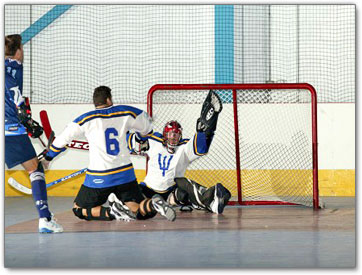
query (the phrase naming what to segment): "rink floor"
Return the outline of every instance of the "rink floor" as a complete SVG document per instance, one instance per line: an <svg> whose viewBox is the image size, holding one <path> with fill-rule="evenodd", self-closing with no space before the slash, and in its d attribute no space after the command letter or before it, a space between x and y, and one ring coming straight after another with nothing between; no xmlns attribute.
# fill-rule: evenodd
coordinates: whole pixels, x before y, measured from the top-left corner
<svg viewBox="0 0 362 275"><path fill-rule="evenodd" d="M9 268L47 267L68 268L188 268L267 268L298 267L302 268L335 267L347 268L356 267L355 198L322 198L327 208L316 211L309 208L294 206L228 206L221 216L201 211L185 212L177 211L177 218L175 222L170 222L159 216L151 220L126 222L120 221L103 222L98 220L89 222L77 219L71 212L73 197L49 197L50 208L66 231L60 234L37 234L38 218L31 197L6 197L4 206L5 214L5 236L4 265Z"/></svg>

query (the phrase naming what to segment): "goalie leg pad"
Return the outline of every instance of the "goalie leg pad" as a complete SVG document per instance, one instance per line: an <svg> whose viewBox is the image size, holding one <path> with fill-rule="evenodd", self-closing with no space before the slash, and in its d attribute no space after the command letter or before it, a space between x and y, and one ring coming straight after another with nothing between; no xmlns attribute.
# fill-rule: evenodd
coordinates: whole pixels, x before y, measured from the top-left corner
<svg viewBox="0 0 362 275"><path fill-rule="evenodd" d="M177 205L182 206L192 205L191 204L191 202L190 202L188 193L184 190L180 188L176 188L170 195L170 196L173 195L174 197L174 199Z"/></svg>
<svg viewBox="0 0 362 275"><path fill-rule="evenodd" d="M199 208L206 209L206 204L205 206L203 195L207 190L207 188L199 184L192 180L190 180L184 177L178 177L180 178L175 178L175 181L179 189L185 191L188 195L188 199L190 203L194 206L198 206L195 208Z"/></svg>

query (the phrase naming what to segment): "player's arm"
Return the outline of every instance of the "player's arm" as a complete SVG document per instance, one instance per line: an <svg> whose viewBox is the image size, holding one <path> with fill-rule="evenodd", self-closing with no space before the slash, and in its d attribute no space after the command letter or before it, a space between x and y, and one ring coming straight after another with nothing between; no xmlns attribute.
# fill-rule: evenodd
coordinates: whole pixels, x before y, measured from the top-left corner
<svg viewBox="0 0 362 275"><path fill-rule="evenodd" d="M80 125L75 122L70 122L61 134L55 138L50 147L48 153L47 151L44 157L44 158L49 161L51 160L62 152L66 150L67 143L68 144L70 144L73 139L77 139L79 137L83 135L83 132Z"/></svg>
<svg viewBox="0 0 362 275"><path fill-rule="evenodd" d="M5 68L5 82L6 90L10 100L14 102L17 111L17 115L20 122L25 128L29 136L34 138L38 138L43 132L43 130L39 123L32 119L32 115L29 100L27 97L22 97L22 69L15 69L10 66Z"/></svg>
<svg viewBox="0 0 362 275"><path fill-rule="evenodd" d="M134 131L135 133L132 137L133 140L134 138L134 146L137 143L141 144L144 148L148 148L148 139L153 133L153 126L151 120L151 119L147 113L137 108L131 107L129 107L130 109L136 116L132 118L129 122L128 126L130 131Z"/></svg>
<svg viewBox="0 0 362 275"><path fill-rule="evenodd" d="M132 133L128 132L126 137L127 145L128 148L132 154L141 154L149 150L149 146L148 137L144 138L141 139L139 134L137 133Z"/></svg>
<svg viewBox="0 0 362 275"><path fill-rule="evenodd" d="M207 154L209 149L209 145L207 141L205 133L201 132L198 132L190 139L181 140L180 144L182 145L182 144L186 143L185 147L185 151L184 151L189 162L191 162L198 158Z"/></svg>
<svg viewBox="0 0 362 275"><path fill-rule="evenodd" d="M197 119L196 130L198 134L203 133L202 138L206 138L207 147L210 146L216 129L218 117L223 108L221 99L218 94L214 90L210 90L206 98L203 103L200 118Z"/></svg>
<svg viewBox="0 0 362 275"><path fill-rule="evenodd" d="M132 119L129 125L130 129L130 130L134 130L137 134L137 137L141 140L147 140L148 137L152 135L153 131L153 126L151 120L151 119L147 113L143 111L136 108L133 108L139 112L134 111L138 115L133 119Z"/></svg>
<svg viewBox="0 0 362 275"><path fill-rule="evenodd" d="M43 132L43 128L39 125L39 123L32 119L32 115L29 100L29 98L25 97L21 97L21 99L18 99L17 102L13 101L16 103L17 107L17 112L20 123L25 127L27 132L29 136L33 138L37 138L41 136Z"/></svg>
<svg viewBox="0 0 362 275"><path fill-rule="evenodd" d="M210 90L203 104L200 116L197 120L196 127L196 133L192 139L186 143L186 154L189 160L192 161L199 157L207 154L211 145L216 128L218 117L222 109L222 102L220 98L214 90Z"/></svg>

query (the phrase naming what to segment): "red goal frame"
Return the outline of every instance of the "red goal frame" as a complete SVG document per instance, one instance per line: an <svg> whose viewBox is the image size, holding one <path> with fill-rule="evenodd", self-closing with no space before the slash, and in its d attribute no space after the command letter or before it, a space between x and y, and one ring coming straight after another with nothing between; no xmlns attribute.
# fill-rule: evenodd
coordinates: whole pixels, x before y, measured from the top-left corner
<svg viewBox="0 0 362 275"><path fill-rule="evenodd" d="M313 209L319 209L318 171L317 124L317 97L315 88L311 85L307 83L269 83L267 84L157 84L151 87L148 93L147 100L147 109L148 113L152 118L153 93L157 90L212 90L210 89L220 90L225 89L232 90L233 97L234 120L236 155L236 164L238 195L237 201L229 202L229 204L252 205L295 205L294 203L275 201L242 201L241 191L240 160L239 135L237 119L238 115L236 96L236 90L242 89L247 90L278 89L282 89L286 90L291 89L299 89L308 90L311 94L312 133L313 171Z"/></svg>

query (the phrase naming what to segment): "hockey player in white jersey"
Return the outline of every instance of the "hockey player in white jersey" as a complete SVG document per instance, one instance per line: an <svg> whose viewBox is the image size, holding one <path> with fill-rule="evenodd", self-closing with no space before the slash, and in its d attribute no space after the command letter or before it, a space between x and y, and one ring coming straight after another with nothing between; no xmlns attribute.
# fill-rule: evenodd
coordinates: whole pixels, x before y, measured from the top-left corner
<svg viewBox="0 0 362 275"><path fill-rule="evenodd" d="M146 152L149 158L148 165L147 174L143 182L139 183L143 192L146 197L151 197L155 194L159 194L171 204L182 206L192 206L197 209L201 209L210 211L219 214L223 212L224 208L231 196L230 192L219 182L214 186L207 188L191 180L184 177L187 168L190 163L198 158L207 154L212 141L217 122L218 116L222 109L222 103L219 97L214 91L210 91L203 104L200 118L197 120L196 133L192 139L182 139L182 126L176 121L170 121L166 123L162 134L157 132L143 138L139 138L135 133L127 135L128 146L130 150L136 153Z"/></svg>
<svg viewBox="0 0 362 275"><path fill-rule="evenodd" d="M66 145L74 139L84 136L89 141L89 163L84 181L74 202L73 212L78 218L88 220L123 220L146 219L154 217L158 213L172 221L176 218L175 212L160 195L156 195L149 199L144 199L137 182L126 141L126 133L131 130L136 131L139 136L146 136L152 133L152 124L148 114L139 109L125 105L113 105L110 87L101 86L94 89L93 100L96 109L80 116L67 125L66 129L54 140L48 152L44 154L45 160L49 161L66 149ZM102 206L108 200L110 207Z"/></svg>

